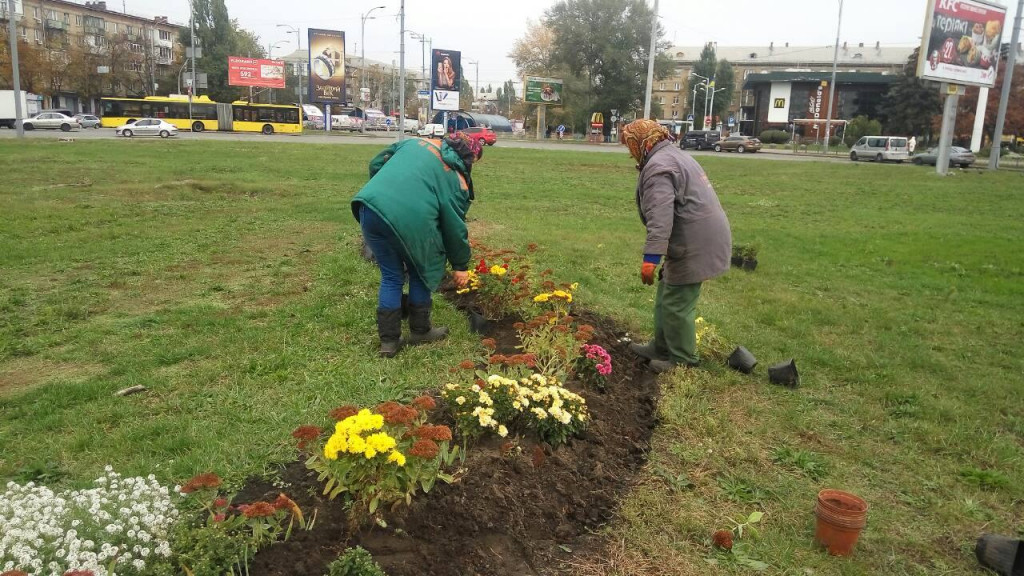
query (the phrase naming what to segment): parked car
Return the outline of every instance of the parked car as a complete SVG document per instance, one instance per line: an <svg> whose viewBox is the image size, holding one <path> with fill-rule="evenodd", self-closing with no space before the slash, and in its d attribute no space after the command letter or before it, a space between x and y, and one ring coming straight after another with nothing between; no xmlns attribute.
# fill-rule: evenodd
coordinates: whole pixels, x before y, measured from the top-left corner
<svg viewBox="0 0 1024 576"><path fill-rule="evenodd" d="M906 137L884 136L864 136L853 145L850 154L851 161L857 161L861 159L872 160L877 162L890 161L901 163L909 158L908 141Z"/></svg>
<svg viewBox="0 0 1024 576"><path fill-rule="evenodd" d="M160 119L152 118L142 118L133 123L126 124L118 127L114 130L116 135L127 137L140 136L158 136L162 138L166 138L178 135L178 128L172 124Z"/></svg>
<svg viewBox="0 0 1024 576"><path fill-rule="evenodd" d="M720 140L721 136L719 132L711 131L687 131L680 139L680 148L684 150L692 148L699 150L714 148L714 144Z"/></svg>
<svg viewBox="0 0 1024 576"><path fill-rule="evenodd" d="M495 132L488 127L470 127L462 131L467 135L480 141L481 146L486 145L484 144L493 146L496 142L497 138Z"/></svg>
<svg viewBox="0 0 1024 576"><path fill-rule="evenodd" d="M443 124L426 124L416 132L418 136L429 137L445 137L445 130Z"/></svg>
<svg viewBox="0 0 1024 576"><path fill-rule="evenodd" d="M25 119L23 123L24 130L43 129L59 129L66 132L75 129L81 128L79 122L74 118L58 112L43 112L31 118Z"/></svg>
<svg viewBox="0 0 1024 576"><path fill-rule="evenodd" d="M359 117L347 115L332 115L331 120L331 124L332 130L339 130L360 131L363 120Z"/></svg>
<svg viewBox="0 0 1024 576"><path fill-rule="evenodd" d="M405 118L403 128L405 132L411 133L415 134L419 128L419 122L417 119L409 118Z"/></svg>
<svg viewBox="0 0 1024 576"><path fill-rule="evenodd" d="M754 153L762 149L762 144L759 139L747 136L730 136L716 143L713 149L717 152L726 151L734 151L740 153L749 152Z"/></svg>
<svg viewBox="0 0 1024 576"><path fill-rule="evenodd" d="M82 128L92 128L99 129L101 121L97 116L88 114L78 114L73 117L77 119Z"/></svg>
<svg viewBox="0 0 1024 576"><path fill-rule="evenodd" d="M951 149L949 161L949 165L957 165L962 168L966 168L975 163L976 159L975 155L968 149L954 146ZM913 157L913 163L919 165L936 165L938 160L939 150L936 146L924 152Z"/></svg>

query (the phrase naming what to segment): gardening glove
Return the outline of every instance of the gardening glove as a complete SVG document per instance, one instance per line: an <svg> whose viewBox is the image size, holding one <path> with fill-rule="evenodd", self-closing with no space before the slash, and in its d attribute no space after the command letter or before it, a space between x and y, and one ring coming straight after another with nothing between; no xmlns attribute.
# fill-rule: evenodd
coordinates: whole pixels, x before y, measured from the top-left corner
<svg viewBox="0 0 1024 576"><path fill-rule="evenodd" d="M463 288L467 285L469 277L468 276L468 271L462 270L464 271L454 271L453 273L455 284L457 288Z"/></svg>
<svg viewBox="0 0 1024 576"><path fill-rule="evenodd" d="M642 266L641 277L643 284L648 285L654 285L654 280L655 272L657 268L657 264L649 262L644 262Z"/></svg>

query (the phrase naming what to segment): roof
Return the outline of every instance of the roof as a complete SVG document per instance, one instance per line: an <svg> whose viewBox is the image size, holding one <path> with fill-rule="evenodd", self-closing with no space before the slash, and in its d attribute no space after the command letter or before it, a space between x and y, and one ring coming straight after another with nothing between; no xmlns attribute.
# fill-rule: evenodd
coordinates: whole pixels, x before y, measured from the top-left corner
<svg viewBox="0 0 1024 576"><path fill-rule="evenodd" d="M747 65L811 65L826 64L830 66L833 62L834 46L765 46L716 46L717 59L724 59L734 64ZM838 63L844 66L892 66L905 64L917 46L901 46L860 43L843 43L838 52ZM705 46L673 46L665 52L677 63L695 62Z"/></svg>
<svg viewBox="0 0 1024 576"><path fill-rule="evenodd" d="M46 5L55 7L62 6L73 6L77 9L118 18L135 20L153 26L165 26L170 28L187 29L187 25L176 24L168 21L164 21L119 11L108 8L101 8L97 5L81 3L69 0L47 0ZM4 0L5 7L7 2Z"/></svg>
<svg viewBox="0 0 1024 576"><path fill-rule="evenodd" d="M786 71L782 72L754 73L748 76L744 83L743 90L753 89L754 85L778 82L789 82L793 83L831 81L831 72L793 72ZM896 82L900 75L870 72L836 72L836 84L881 84L888 85Z"/></svg>

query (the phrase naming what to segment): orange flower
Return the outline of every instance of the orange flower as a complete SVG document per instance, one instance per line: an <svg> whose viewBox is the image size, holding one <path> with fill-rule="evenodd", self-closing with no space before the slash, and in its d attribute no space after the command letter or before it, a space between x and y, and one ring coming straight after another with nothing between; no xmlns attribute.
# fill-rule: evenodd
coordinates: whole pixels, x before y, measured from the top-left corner
<svg viewBox="0 0 1024 576"><path fill-rule="evenodd" d="M489 364L504 364L509 359L504 355L500 354L496 354L491 356L488 360Z"/></svg>
<svg viewBox="0 0 1024 576"><path fill-rule="evenodd" d="M220 477L213 473L204 473L195 476L186 483L180 490L181 493L186 494L192 493L202 489L211 488L209 489L217 488L221 483Z"/></svg>
<svg viewBox="0 0 1024 576"><path fill-rule="evenodd" d="M261 501L252 504L246 507L243 513L246 518L260 518L273 516L276 510L274 506L267 502Z"/></svg>
<svg viewBox="0 0 1024 576"><path fill-rule="evenodd" d="M475 370L476 366L475 363L470 360L465 360L459 363L459 368L466 370Z"/></svg>
<svg viewBox="0 0 1024 576"><path fill-rule="evenodd" d="M422 459L429 460L436 458L440 450L438 445L433 441L429 439L420 439L415 442L409 452L410 456L414 456Z"/></svg>
<svg viewBox="0 0 1024 576"><path fill-rule="evenodd" d="M328 414L331 418L337 421L341 421L358 413L358 408L352 405L344 405L333 410Z"/></svg>
<svg viewBox="0 0 1024 576"><path fill-rule="evenodd" d="M481 344L486 348L491 350L495 350L497 346L496 342L494 338L487 338L482 340L481 339Z"/></svg>
<svg viewBox="0 0 1024 576"><path fill-rule="evenodd" d="M716 546L725 550L731 550L733 547L733 533L728 530L718 530L713 535L713 544Z"/></svg>
<svg viewBox="0 0 1024 576"><path fill-rule="evenodd" d="M385 421L390 424L409 424L416 420L420 413L414 408L406 406L396 405L398 406L390 410L381 412Z"/></svg>
<svg viewBox="0 0 1024 576"><path fill-rule="evenodd" d="M300 426L293 431L291 435L295 438L299 440L299 448L304 449L308 442L315 440L321 436L322 429L316 426L304 425L305 426Z"/></svg>
<svg viewBox="0 0 1024 576"><path fill-rule="evenodd" d="M432 397L423 395L413 400L412 404L418 408L425 410L433 410L436 406L436 402Z"/></svg>
<svg viewBox="0 0 1024 576"><path fill-rule="evenodd" d="M419 439L424 439L436 441L450 441L452 438L451 430L447 426L441 425L434 426L432 425L424 425L412 430L411 435Z"/></svg>

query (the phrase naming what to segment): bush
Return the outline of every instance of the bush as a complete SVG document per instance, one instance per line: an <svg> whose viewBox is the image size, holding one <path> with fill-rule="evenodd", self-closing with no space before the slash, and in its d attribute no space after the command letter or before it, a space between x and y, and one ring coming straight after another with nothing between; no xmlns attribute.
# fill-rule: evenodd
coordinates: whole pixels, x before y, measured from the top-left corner
<svg viewBox="0 0 1024 576"><path fill-rule="evenodd" d="M844 136L845 141L851 146L857 142L861 137L871 135L882 135L882 127L879 121L870 119L863 115L856 117L847 125Z"/></svg>
<svg viewBox="0 0 1024 576"><path fill-rule="evenodd" d="M328 572L327 576L386 576L386 574L373 559L371 554L361 547L357 546L356 547L347 549L344 554L334 561L328 567Z"/></svg>
<svg viewBox="0 0 1024 576"><path fill-rule="evenodd" d="M781 130L766 130L761 133L759 138L763 143L774 144L784 144L790 141L790 134Z"/></svg>

